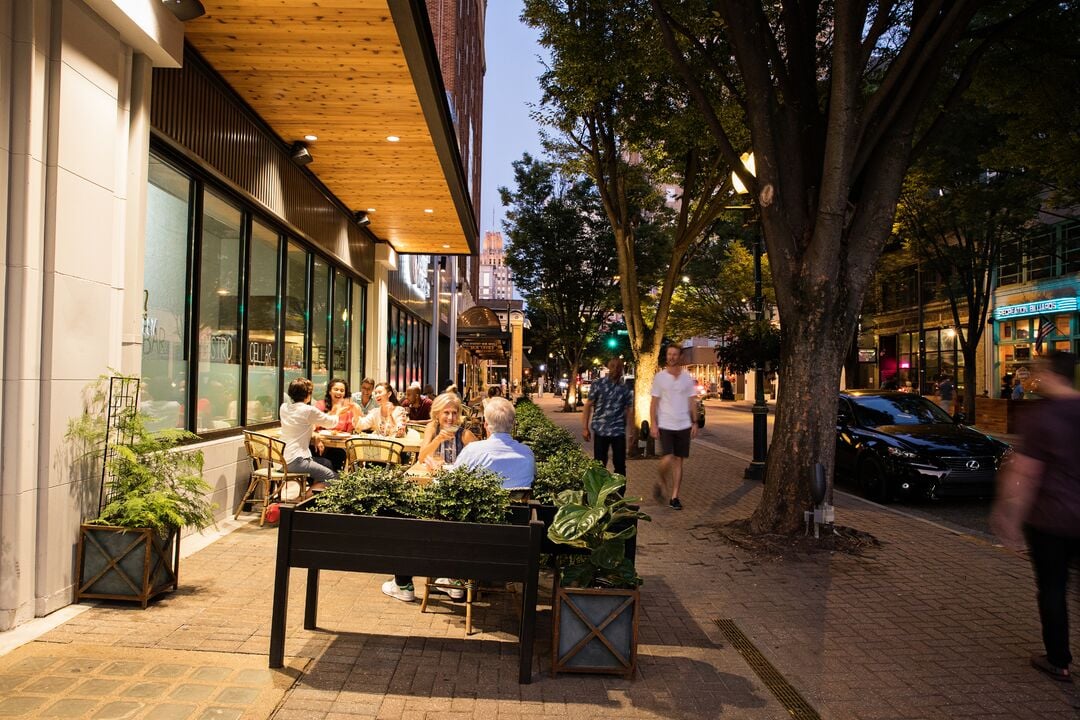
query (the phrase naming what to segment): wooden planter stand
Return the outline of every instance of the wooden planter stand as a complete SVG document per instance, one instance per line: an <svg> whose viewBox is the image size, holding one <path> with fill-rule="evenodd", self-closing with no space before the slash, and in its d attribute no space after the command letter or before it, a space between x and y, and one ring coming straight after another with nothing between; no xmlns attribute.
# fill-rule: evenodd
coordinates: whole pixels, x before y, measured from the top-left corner
<svg viewBox="0 0 1080 720"><path fill-rule="evenodd" d="M633 676L636 666L639 590L566 588L556 584L553 601L552 675L563 672L620 674L628 678Z"/></svg>
<svg viewBox="0 0 1080 720"><path fill-rule="evenodd" d="M90 599L138 601L144 609L150 600L160 594L173 591L178 587L179 531L173 528L164 538L149 528L136 529L87 524L82 524L80 530L76 567L78 578L74 602Z"/></svg>
<svg viewBox="0 0 1080 720"><path fill-rule="evenodd" d="M523 583L519 632L519 683L531 683L540 546L544 528L531 507L515 506L513 524L498 525L323 513L306 510L307 501L296 507L281 505L268 666L275 669L283 666L290 569L307 568L304 629L316 628L319 573L321 569L434 577L479 578Z"/></svg>

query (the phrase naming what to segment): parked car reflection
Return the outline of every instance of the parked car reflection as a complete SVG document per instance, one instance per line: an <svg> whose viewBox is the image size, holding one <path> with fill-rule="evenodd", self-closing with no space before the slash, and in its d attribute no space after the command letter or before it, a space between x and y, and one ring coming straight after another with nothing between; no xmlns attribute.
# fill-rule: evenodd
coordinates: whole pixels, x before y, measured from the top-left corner
<svg viewBox="0 0 1080 720"><path fill-rule="evenodd" d="M848 391L841 394L839 399L836 444L836 474L854 478L866 496L877 501L888 502L898 495L934 497L959 496L988 496L993 494L996 472L1011 450L1007 444L970 427L957 422L935 404L920 396L896 391Z"/></svg>

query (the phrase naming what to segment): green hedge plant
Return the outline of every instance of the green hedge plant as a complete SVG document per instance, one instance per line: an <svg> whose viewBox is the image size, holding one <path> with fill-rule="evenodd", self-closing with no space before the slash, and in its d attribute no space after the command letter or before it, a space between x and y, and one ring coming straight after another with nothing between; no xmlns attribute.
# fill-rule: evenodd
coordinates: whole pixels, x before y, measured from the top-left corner
<svg viewBox="0 0 1080 720"><path fill-rule="evenodd" d="M422 513L421 487L406 477L405 468L370 466L357 468L340 476L337 480L327 484L326 488L312 501L313 509L322 512L362 515L375 515L397 517L419 517Z"/></svg>
<svg viewBox="0 0 1080 720"><path fill-rule="evenodd" d="M550 456L545 460L537 463L532 493L533 499L544 504L553 505L557 495L565 490L582 490L582 477L589 469L602 467L596 460L586 456L578 448L561 450Z"/></svg>

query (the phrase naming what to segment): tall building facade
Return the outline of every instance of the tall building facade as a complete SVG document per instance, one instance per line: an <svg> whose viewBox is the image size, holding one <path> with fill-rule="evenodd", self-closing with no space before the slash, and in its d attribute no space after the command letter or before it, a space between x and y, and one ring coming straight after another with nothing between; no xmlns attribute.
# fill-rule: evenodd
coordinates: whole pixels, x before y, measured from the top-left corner
<svg viewBox="0 0 1080 720"><path fill-rule="evenodd" d="M97 515L101 473L64 436L69 421L83 414L85 388L112 370L143 379L140 404L155 426L193 431L219 518L233 514L251 469L243 450L242 431L274 428L285 388L296 377L310 378L320 396L330 378L428 382L456 317L452 300L459 295L452 259L477 255L483 2L340 0L314 12L310 0L279 0L269 14L264 0L202 0L205 15L183 22L158 0L0 0L0 56L10 60L0 74L0 224L4 254L0 389L0 631L68 605L73 598L75 546L81 521ZM432 25L433 12L446 6L460 19L448 32Z"/></svg>
<svg viewBox="0 0 1080 720"><path fill-rule="evenodd" d="M510 300L513 296L513 287L510 274L510 269L505 262L505 250L502 232L487 231L482 239L479 263L480 270L479 289L479 299L484 300Z"/></svg>

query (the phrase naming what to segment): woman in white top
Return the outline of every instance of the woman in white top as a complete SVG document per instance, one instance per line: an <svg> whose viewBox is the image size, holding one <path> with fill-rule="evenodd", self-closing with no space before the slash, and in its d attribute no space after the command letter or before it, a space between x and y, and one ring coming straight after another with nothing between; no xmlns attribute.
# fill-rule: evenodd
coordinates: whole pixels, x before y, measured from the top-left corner
<svg viewBox="0 0 1080 720"><path fill-rule="evenodd" d="M407 410L399 406L396 395L389 383L381 382L376 385L373 392L373 397L378 405L365 416L357 420L355 427L359 430L370 430L376 434L388 437L402 437L406 435L408 417Z"/></svg>
<svg viewBox="0 0 1080 720"><path fill-rule="evenodd" d="M285 442L284 457L290 473L306 473L311 481L313 490L322 490L326 482L336 479L337 475L328 459L321 457L313 457L310 448L312 431L317 427L335 427L339 421L338 414L344 406L339 405L327 413L320 410L310 404L313 388L311 381L306 378L297 378L290 383L288 390L289 401L282 404L280 408L281 429L279 438ZM323 449L321 440L316 439L316 450L321 453Z"/></svg>

